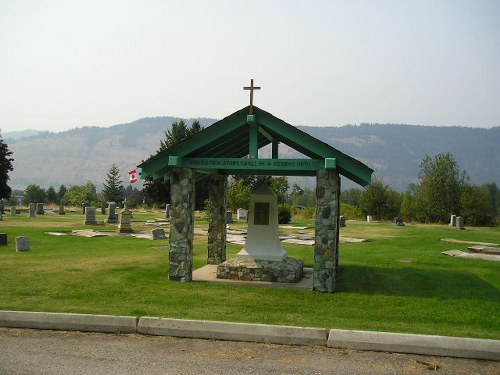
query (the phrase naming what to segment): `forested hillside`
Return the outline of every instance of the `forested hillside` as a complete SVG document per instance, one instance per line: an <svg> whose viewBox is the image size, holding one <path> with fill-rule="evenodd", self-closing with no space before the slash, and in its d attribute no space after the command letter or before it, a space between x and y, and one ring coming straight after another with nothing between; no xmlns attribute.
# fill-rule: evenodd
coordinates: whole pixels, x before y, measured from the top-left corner
<svg viewBox="0 0 500 375"><path fill-rule="evenodd" d="M344 152L362 161L375 170L375 175L397 190L405 190L410 182L415 182L418 176L420 161L427 155L450 152L463 170L467 171L473 185L494 182L500 185L500 127L485 129L457 127L438 127L384 124L363 124L358 126L326 127L315 127L299 126L300 129ZM123 180L127 181L127 171L131 169L157 151L165 132L177 118L171 117L157 117L138 120L131 123L112 126L107 128L97 127L84 127L57 133L45 132L23 138L9 138L9 133L2 134L14 156L14 170L11 174L10 187L23 190L28 184L36 184L44 187L66 185L81 185L90 180L99 188L105 178L107 171L114 162L118 165ZM299 183L311 188L315 181L311 179L298 179ZM212 119L198 119L205 128L217 120ZM344 180L343 187L355 186ZM289 158L294 156L283 149ZM188 119L186 123L191 124L192 119Z"/></svg>

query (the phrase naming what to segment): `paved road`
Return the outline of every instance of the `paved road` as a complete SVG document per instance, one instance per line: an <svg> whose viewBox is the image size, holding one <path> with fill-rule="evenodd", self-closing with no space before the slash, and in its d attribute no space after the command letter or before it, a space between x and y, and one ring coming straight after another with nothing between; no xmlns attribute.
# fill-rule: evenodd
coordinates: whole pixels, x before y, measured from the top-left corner
<svg viewBox="0 0 500 375"><path fill-rule="evenodd" d="M398 354L337 350L320 347L306 347L250 343L148 336L133 334L123 335L0 328L0 375L73 374L111 375L128 374L184 374L188 375L213 374L340 374L426 374L435 372L428 369L426 363L439 365L438 374L500 374L500 362Z"/></svg>

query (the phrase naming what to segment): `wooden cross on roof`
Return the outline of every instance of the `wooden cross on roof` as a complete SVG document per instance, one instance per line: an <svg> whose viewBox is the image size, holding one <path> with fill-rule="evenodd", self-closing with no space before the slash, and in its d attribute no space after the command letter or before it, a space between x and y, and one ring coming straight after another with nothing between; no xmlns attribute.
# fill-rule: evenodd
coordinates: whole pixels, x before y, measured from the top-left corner
<svg viewBox="0 0 500 375"><path fill-rule="evenodd" d="M244 90L250 90L250 106L249 113L250 115L253 114L253 91L255 90L259 90L262 88L254 86L253 79L251 79L251 85L249 86L243 87Z"/></svg>

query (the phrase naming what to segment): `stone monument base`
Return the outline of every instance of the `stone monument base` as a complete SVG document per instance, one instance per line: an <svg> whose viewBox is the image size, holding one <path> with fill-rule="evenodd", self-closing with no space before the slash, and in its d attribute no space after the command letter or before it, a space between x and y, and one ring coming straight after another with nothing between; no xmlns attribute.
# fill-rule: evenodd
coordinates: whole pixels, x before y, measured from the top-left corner
<svg viewBox="0 0 500 375"><path fill-rule="evenodd" d="M249 281L261 281L287 283L296 283L303 277L303 261L286 256L283 260L278 261L268 260L260 260L237 258L225 261L217 266L217 279L227 279Z"/></svg>

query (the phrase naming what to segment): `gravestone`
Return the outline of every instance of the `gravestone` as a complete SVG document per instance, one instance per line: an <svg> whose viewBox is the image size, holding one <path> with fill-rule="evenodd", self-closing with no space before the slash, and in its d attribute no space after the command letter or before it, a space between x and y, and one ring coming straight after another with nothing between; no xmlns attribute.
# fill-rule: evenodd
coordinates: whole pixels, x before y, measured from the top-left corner
<svg viewBox="0 0 500 375"><path fill-rule="evenodd" d="M17 214L17 207L15 206L11 206L10 211L11 216L15 217Z"/></svg>
<svg viewBox="0 0 500 375"><path fill-rule="evenodd" d="M165 209L165 219L170 219L170 204L166 204Z"/></svg>
<svg viewBox="0 0 500 375"><path fill-rule="evenodd" d="M0 233L0 246L6 246L7 244L7 234L5 233Z"/></svg>
<svg viewBox="0 0 500 375"><path fill-rule="evenodd" d="M342 227L346 227L346 220L344 216L339 216L339 226Z"/></svg>
<svg viewBox="0 0 500 375"><path fill-rule="evenodd" d="M116 213L116 206L117 206L115 202L108 202L108 217L106 221L109 224L116 224L118 221L118 217Z"/></svg>
<svg viewBox="0 0 500 375"><path fill-rule="evenodd" d="M246 221L248 217L248 211L246 209L240 208L237 211L237 218L238 220L242 220Z"/></svg>
<svg viewBox="0 0 500 375"><path fill-rule="evenodd" d="M44 203L37 203L36 206L36 214L39 215L44 215Z"/></svg>
<svg viewBox="0 0 500 375"><path fill-rule="evenodd" d="M449 226L454 227L456 226L456 215L451 215Z"/></svg>
<svg viewBox="0 0 500 375"><path fill-rule="evenodd" d="M16 247L16 251L19 252L26 252L30 251L30 245L29 238L24 236L20 236L15 238Z"/></svg>
<svg viewBox="0 0 500 375"><path fill-rule="evenodd" d="M63 204L60 204L59 207L58 214L61 215L65 215L65 209Z"/></svg>
<svg viewBox="0 0 500 375"><path fill-rule="evenodd" d="M405 226L404 219L400 216L399 216L395 218L395 224L398 226Z"/></svg>
<svg viewBox="0 0 500 375"><path fill-rule="evenodd" d="M2 203L0 203L0 212L2 215L5 214L4 209L4 204Z"/></svg>
<svg viewBox="0 0 500 375"><path fill-rule="evenodd" d="M120 213L118 219L118 225L117 229L118 233L133 233L133 230L131 226L131 220L132 214L130 210L129 211L125 200L124 207L124 208Z"/></svg>
<svg viewBox="0 0 500 375"><path fill-rule="evenodd" d="M153 241L154 240L166 239L167 238L165 233L164 229L160 228L156 228L151 231Z"/></svg>
<svg viewBox="0 0 500 375"><path fill-rule="evenodd" d="M456 219L456 228L460 230L464 230L465 229L464 222L464 218L460 216L457 216Z"/></svg>
<svg viewBox="0 0 500 375"><path fill-rule="evenodd" d="M262 184L251 194L247 236L244 248L237 254L236 258L226 261L218 265L217 272L217 278L261 281L284 282L288 283L300 281L303 273L303 262L288 256L286 251L281 245L279 238L277 199L276 195L269 186Z"/></svg>
<svg viewBox="0 0 500 375"><path fill-rule="evenodd" d="M367 222L369 223L373 221L373 219L372 215L367 215Z"/></svg>
<svg viewBox="0 0 500 375"><path fill-rule="evenodd" d="M35 203L31 203L29 204L29 208L28 217L31 218L32 218L36 216L36 210Z"/></svg>
<svg viewBox="0 0 500 375"><path fill-rule="evenodd" d="M84 225L97 225L96 214L96 208L92 207L85 207L85 216Z"/></svg>
<svg viewBox="0 0 500 375"><path fill-rule="evenodd" d="M232 213L233 212L229 210L227 211L226 212L226 223L229 224L229 223L233 223Z"/></svg>

